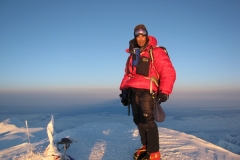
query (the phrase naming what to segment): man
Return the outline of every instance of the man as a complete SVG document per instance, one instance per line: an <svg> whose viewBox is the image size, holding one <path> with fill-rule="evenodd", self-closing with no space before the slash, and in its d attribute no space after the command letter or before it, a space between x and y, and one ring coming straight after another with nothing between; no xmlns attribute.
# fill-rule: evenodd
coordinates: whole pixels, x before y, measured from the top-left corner
<svg viewBox="0 0 240 160"><path fill-rule="evenodd" d="M167 101L170 93L171 95L176 76L176 72L165 49L157 46L157 41L155 37L149 36L146 28L142 23L134 28L134 38L129 41L129 47L126 52L130 53L126 64L125 73L120 86L120 90L122 91L122 95L120 93L121 101L126 107L130 101L132 107L133 121L137 125L142 145L134 154L134 159L149 160L160 160L159 141L159 136L157 124L155 123L153 115L153 108L155 100L155 96L161 102ZM136 66L136 52L138 48L140 51L140 57Z"/></svg>

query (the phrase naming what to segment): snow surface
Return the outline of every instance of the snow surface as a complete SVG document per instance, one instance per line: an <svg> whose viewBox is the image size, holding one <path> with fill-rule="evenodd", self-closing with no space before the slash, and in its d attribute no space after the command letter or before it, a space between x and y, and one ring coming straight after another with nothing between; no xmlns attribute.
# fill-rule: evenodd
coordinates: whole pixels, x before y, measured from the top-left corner
<svg viewBox="0 0 240 160"><path fill-rule="evenodd" d="M54 136L55 142L60 141L62 138L67 137L71 138L73 142L66 153L76 160L123 160L127 159L131 160L135 149L139 148L141 144L140 145L139 135L136 126L133 124L131 116L127 116L114 114L104 114L100 115L94 114L86 114L75 117L75 121L64 119L55 120L55 132L59 127L61 131ZM160 150L162 158L162 160L240 160L240 156L195 136L174 130L162 127L159 127ZM40 155L44 152L49 143L47 136L46 127L33 128L31 127L29 129L31 145L29 145L26 132L26 128L24 126L24 122L15 117L3 121L0 125L0 142L2 150L0 150L0 160L25 160L31 157L31 159L40 159ZM238 148L239 144L239 135L232 135L226 136L224 142L219 142L226 144L235 144ZM68 129L66 124L77 127ZM33 148L34 154L30 153L30 148ZM27 122L31 126L31 120ZM50 120L50 114L49 116L48 123Z"/></svg>

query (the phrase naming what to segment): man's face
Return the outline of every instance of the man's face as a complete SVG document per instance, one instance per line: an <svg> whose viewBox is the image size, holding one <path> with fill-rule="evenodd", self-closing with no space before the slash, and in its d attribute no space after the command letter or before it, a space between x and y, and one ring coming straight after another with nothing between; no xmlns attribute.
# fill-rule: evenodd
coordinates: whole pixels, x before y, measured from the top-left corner
<svg viewBox="0 0 240 160"><path fill-rule="evenodd" d="M142 47L146 44L147 39L146 36L144 36L140 34L140 35L137 36L136 39L139 46Z"/></svg>

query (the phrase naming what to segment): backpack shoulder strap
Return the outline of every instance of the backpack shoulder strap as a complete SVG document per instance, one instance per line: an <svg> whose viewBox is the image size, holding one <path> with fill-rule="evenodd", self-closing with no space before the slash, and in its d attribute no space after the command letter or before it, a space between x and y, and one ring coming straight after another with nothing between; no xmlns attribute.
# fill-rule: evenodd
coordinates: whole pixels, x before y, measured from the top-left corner
<svg viewBox="0 0 240 160"><path fill-rule="evenodd" d="M151 59L152 64L154 60L153 53L153 49L152 46L149 50L149 54Z"/></svg>

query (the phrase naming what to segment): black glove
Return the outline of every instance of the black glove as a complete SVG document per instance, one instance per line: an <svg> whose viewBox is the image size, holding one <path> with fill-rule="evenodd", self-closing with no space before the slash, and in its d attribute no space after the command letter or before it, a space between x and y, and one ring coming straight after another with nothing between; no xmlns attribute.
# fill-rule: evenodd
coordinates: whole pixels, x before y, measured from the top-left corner
<svg viewBox="0 0 240 160"><path fill-rule="evenodd" d="M124 89L126 90L122 90L122 92L119 96L121 99L121 103L125 106L129 105L128 104L128 90Z"/></svg>
<svg viewBox="0 0 240 160"><path fill-rule="evenodd" d="M134 53L134 48L138 48L139 47L135 38L129 41L129 51L130 53Z"/></svg>
<svg viewBox="0 0 240 160"><path fill-rule="evenodd" d="M160 92L158 95L159 103L164 102L166 102L169 96L170 95L165 94Z"/></svg>

